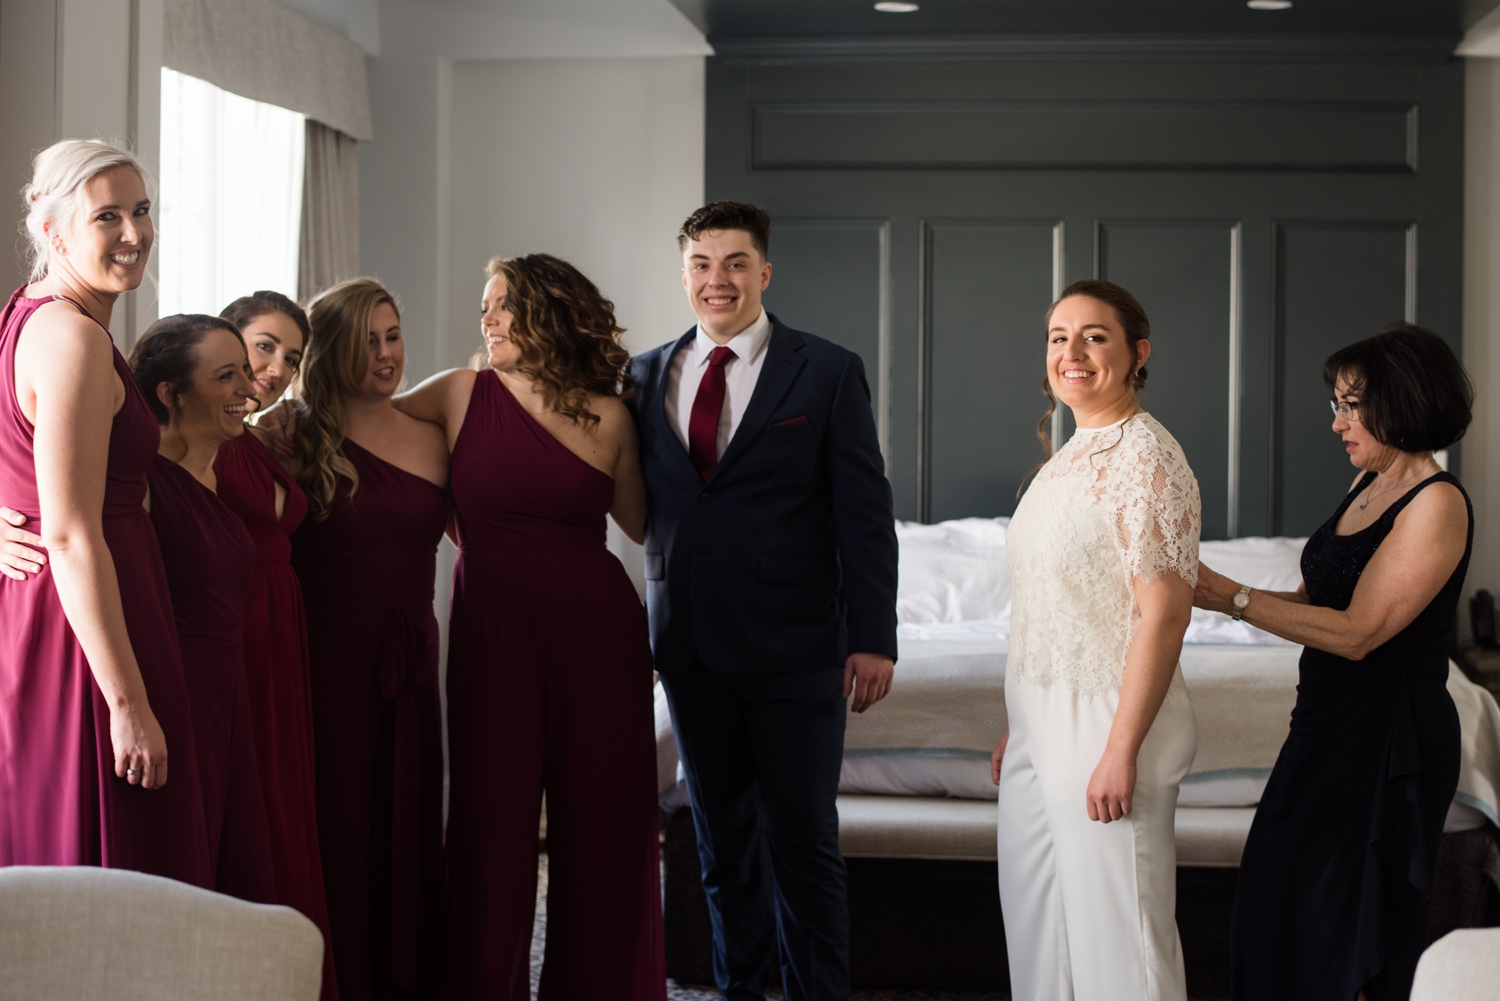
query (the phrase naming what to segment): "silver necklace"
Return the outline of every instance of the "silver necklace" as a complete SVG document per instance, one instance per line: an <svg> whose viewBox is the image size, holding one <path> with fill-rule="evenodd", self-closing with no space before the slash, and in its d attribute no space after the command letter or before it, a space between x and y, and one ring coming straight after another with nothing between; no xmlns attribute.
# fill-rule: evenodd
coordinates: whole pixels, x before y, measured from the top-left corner
<svg viewBox="0 0 1500 1001"><path fill-rule="evenodd" d="M1364 511L1375 498L1375 492L1372 484L1372 488L1367 492L1365 501L1358 505L1359 510ZM1398 484L1398 487L1403 486L1414 478L1417 473L1409 476ZM1419 473L1424 471L1419 469Z"/></svg>

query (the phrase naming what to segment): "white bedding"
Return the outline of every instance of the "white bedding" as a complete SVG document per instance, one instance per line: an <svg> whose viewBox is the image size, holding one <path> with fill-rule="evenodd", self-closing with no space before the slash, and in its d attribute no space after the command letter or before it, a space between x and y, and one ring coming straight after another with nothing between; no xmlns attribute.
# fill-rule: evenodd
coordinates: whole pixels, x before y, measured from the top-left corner
<svg viewBox="0 0 1500 1001"><path fill-rule="evenodd" d="M840 792L994 800L997 792L988 775L989 754L1005 729L1004 676L1012 599L1006 566L1005 534L1009 519L968 518L931 525L897 523L901 570L897 603L900 656L893 693L866 714L849 715ZM1199 725L1199 749L1191 772L1181 788L1180 806L1240 807L1256 805L1286 735L1295 695L1301 647L1220 614L1195 609L1180 662ZM1446 830L1462 830L1500 821L1500 709L1487 691L1472 684L1452 665L1448 687L1461 715L1463 760L1459 790ZM1260 589L1293 591L1301 584L1300 557L1305 538L1249 538L1200 543L1200 562ZM658 775L664 809L686 805L665 699L657 688Z"/></svg>

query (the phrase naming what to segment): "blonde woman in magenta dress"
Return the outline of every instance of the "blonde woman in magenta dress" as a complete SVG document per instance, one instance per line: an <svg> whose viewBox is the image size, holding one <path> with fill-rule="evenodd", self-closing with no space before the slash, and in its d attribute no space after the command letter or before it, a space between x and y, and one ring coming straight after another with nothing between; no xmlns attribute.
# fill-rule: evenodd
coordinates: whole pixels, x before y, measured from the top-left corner
<svg viewBox="0 0 1500 1001"><path fill-rule="evenodd" d="M1175 812L1178 790L1196 754L1197 730L1177 659L1191 612L1201 523L1199 489L1177 441L1136 402L1150 351L1148 319L1132 295L1107 281L1083 281L1070 286L1048 313L1048 386L1074 412L1078 431L1039 471L1020 501L1007 533L1008 563L1015 593L1005 687L1010 731L993 753L992 776L999 786L998 833L999 883L1015 1001L1184 1001L1184 969L1175 917Z"/></svg>

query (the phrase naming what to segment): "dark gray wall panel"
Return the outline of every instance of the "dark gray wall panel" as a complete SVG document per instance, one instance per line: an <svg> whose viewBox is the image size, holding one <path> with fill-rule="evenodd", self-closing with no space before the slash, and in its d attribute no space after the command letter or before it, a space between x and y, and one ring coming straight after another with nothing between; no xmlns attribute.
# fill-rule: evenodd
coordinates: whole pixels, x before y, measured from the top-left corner
<svg viewBox="0 0 1500 1001"><path fill-rule="evenodd" d="M1407 172L1415 169L1417 115L1414 105L1389 102L1069 102L787 103L764 104L754 107L753 163L756 169L1140 169L1285 170Z"/></svg>
<svg viewBox="0 0 1500 1001"><path fill-rule="evenodd" d="M1231 401L1238 402L1232 390L1232 354L1238 335L1238 318L1235 314L1239 231L1235 223L1183 220L1102 220L1095 229L1098 276L1126 287L1139 299L1151 322L1152 354L1147 364L1148 388L1141 402L1180 442L1200 484L1204 538L1225 538L1232 534L1230 522L1231 460Z"/></svg>
<svg viewBox="0 0 1500 1001"><path fill-rule="evenodd" d="M1055 223L971 220L929 222L925 234L925 439L930 495L926 516L933 521L976 515L1008 515L1015 509L1015 491L1028 471L1045 457L1032 432L1046 407L1039 385L1045 374L1045 313L1054 295Z"/></svg>
<svg viewBox="0 0 1500 1001"><path fill-rule="evenodd" d="M888 352L889 320L887 307L889 222L881 219L774 218L771 247L772 279L763 300L767 309L789 326L826 338L859 354L870 384L873 405L881 433L882 447L889 463L888 418Z"/></svg>
<svg viewBox="0 0 1500 1001"><path fill-rule="evenodd" d="M1331 429L1330 393L1321 376L1325 359L1342 346L1374 335L1387 324L1412 315L1415 236L1407 222L1353 222L1287 222L1278 226L1276 244L1277 316L1280 368L1278 383L1278 463L1274 477L1279 534L1308 535L1327 519L1348 489L1355 473L1338 437Z"/></svg>

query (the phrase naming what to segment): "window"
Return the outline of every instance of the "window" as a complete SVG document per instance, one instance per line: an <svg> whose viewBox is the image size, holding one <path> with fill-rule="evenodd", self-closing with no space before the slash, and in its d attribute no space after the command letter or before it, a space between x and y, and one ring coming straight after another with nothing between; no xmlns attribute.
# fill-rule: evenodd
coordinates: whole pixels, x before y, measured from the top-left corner
<svg viewBox="0 0 1500 1001"><path fill-rule="evenodd" d="M231 94L195 77L162 69L161 166L157 248L160 316L186 312L217 315L230 301L259 289L276 290L295 298L298 290L300 229L303 183L305 127L302 114Z"/></svg>

